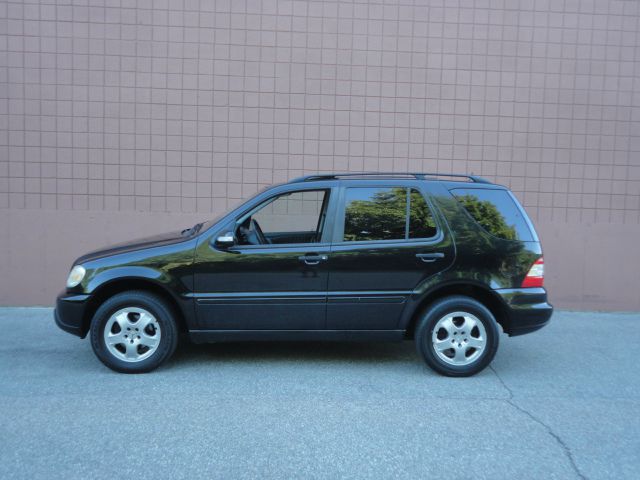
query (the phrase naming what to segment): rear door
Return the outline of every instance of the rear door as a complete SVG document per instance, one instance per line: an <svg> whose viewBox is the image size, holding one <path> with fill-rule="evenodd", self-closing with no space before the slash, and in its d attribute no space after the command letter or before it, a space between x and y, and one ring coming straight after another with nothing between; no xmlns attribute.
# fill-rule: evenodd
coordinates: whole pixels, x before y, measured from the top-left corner
<svg viewBox="0 0 640 480"><path fill-rule="evenodd" d="M391 330L397 328L400 315L408 298L424 280L443 270L453 262L455 252L452 241L444 222L434 210L426 194L427 182L415 182L408 185L373 182L362 184L353 182L341 188L339 197L329 264L330 268L328 285L327 328L338 330Z"/></svg>

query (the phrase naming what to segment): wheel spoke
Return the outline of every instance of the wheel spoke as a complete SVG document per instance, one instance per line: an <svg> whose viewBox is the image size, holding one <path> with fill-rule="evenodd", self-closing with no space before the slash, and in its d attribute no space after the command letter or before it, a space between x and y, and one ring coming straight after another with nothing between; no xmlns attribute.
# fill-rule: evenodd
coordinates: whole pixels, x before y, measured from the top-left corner
<svg viewBox="0 0 640 480"><path fill-rule="evenodd" d="M474 319L468 316L464 316L464 321L463 328L466 330L464 330L468 335L477 325L477 321Z"/></svg>
<svg viewBox="0 0 640 480"><path fill-rule="evenodd" d="M450 337L456 329L456 328L451 317L448 317L438 325L439 328L443 328L447 331L448 335L448 337Z"/></svg>
<svg viewBox="0 0 640 480"><path fill-rule="evenodd" d="M468 347L472 347L478 350L481 350L484 346L485 341L479 338L472 337L468 337L467 345Z"/></svg>
<svg viewBox="0 0 640 480"><path fill-rule="evenodd" d="M129 328L131 324L128 318L128 312L126 311L122 311L122 312L115 316L114 319L117 324L118 322L119 328L120 326L121 331L125 331L128 326Z"/></svg>
<svg viewBox="0 0 640 480"><path fill-rule="evenodd" d="M140 341L139 339L140 344L141 344L150 348L154 348L158 345L159 341L157 334L153 336L148 335L147 333L143 331L144 332L140 332Z"/></svg>
<svg viewBox="0 0 640 480"><path fill-rule="evenodd" d="M122 336L124 335L122 331L117 334L112 334L108 335L105 339L105 342L109 345L115 345L123 343L127 340Z"/></svg>
<svg viewBox="0 0 640 480"><path fill-rule="evenodd" d="M467 347L465 346L461 346L463 347L456 348L455 351L454 360L457 362L462 362L466 361L466 353Z"/></svg>
<svg viewBox="0 0 640 480"><path fill-rule="evenodd" d="M134 359L138 357L138 344L136 343L126 342L125 344L126 348L126 352L125 356L129 359Z"/></svg>
<svg viewBox="0 0 640 480"><path fill-rule="evenodd" d="M138 320L135 324L135 328L139 328L139 332L143 332L146 327L150 324L154 323L155 320L154 317L149 314L145 312L142 312Z"/></svg>
<svg viewBox="0 0 640 480"><path fill-rule="evenodd" d="M453 347L453 343L452 343L450 338L447 338L443 340L437 340L433 342L433 345L436 350L441 352L449 349Z"/></svg>

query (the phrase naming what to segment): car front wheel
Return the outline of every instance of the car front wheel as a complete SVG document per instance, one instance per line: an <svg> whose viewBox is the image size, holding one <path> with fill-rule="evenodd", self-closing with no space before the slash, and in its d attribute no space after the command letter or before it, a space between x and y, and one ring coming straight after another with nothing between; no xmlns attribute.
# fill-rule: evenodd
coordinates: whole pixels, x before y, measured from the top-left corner
<svg viewBox="0 0 640 480"><path fill-rule="evenodd" d="M438 301L431 305L420 320L415 333L415 340L418 352L432 369L444 375L461 377L474 375L490 364L496 353L499 341L499 330L492 314L483 304L471 298L462 296L451 296Z"/></svg>
<svg viewBox="0 0 640 480"><path fill-rule="evenodd" d="M124 373L146 373L156 368L173 354L177 344L178 332L171 310L160 297L144 291L132 291L118 294L110 298L99 307L93 318L91 326L91 343L95 354L105 365L113 370Z"/></svg>

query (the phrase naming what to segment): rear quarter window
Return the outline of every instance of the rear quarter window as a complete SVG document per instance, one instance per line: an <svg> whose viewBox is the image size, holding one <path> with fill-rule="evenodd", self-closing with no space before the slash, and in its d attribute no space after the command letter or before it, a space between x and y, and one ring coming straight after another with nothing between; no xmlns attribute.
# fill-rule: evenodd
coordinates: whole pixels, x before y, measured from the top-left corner
<svg viewBox="0 0 640 480"><path fill-rule="evenodd" d="M534 238L522 211L507 191L490 189L477 189L454 189L450 191L457 200L477 223L481 225L486 231L497 237L508 240L532 241Z"/></svg>

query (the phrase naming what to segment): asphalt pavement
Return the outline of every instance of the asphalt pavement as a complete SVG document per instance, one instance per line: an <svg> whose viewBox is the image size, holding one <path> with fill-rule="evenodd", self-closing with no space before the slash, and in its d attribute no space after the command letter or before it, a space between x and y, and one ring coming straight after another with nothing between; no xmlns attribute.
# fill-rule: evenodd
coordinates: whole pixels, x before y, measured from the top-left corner
<svg viewBox="0 0 640 480"><path fill-rule="evenodd" d="M54 325L51 308L1 308L0 313L0 478L5 479L230 478L437 478L538 479L543 478L640 479L640 314L617 314L556 312L549 327L533 334L514 338L504 336L492 367L472 378L454 379L433 374L419 359L412 343L271 343L182 345L168 364L147 375L125 375L111 372L94 357L89 342L64 333Z"/></svg>

